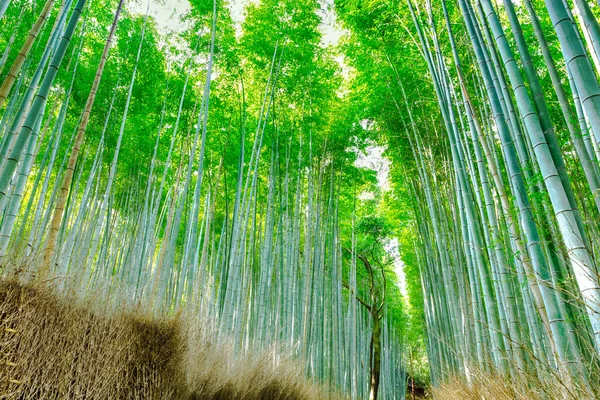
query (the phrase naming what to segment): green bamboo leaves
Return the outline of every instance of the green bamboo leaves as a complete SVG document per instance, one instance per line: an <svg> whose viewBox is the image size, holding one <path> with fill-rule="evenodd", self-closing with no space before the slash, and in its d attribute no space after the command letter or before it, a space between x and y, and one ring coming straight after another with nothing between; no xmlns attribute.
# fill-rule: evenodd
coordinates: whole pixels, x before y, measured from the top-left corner
<svg viewBox="0 0 600 400"><path fill-rule="evenodd" d="M9 76L0 126L0 274L15 274L84 298L93 293L99 307L138 307L159 317L190 311L214 325L199 333L217 341L228 341L237 354L264 351L275 366L282 362L280 354L306 362L306 374L316 382L329 385L332 397L347 393L350 398L402 398L406 387L399 298L390 266L382 261L371 269L371 280L365 278L365 268L357 268L357 255L348 256L341 250L349 244L357 252L357 232L345 222L350 215L363 218L367 212L344 181L373 184L353 163L355 132L348 129L349 100L339 98L344 79L331 49L320 45L320 5L316 0L274 1L248 5L246 20L236 26L224 1L192 2L179 31L166 34L149 1L145 16L138 15L135 4L112 0L105 4L66 0L57 12L42 10L47 19L57 16L52 30L36 26L46 46L29 43L29 54L15 55L10 46L19 40L0 34L0 43L8 43L3 62L20 64L17 72ZM370 284L382 274L387 288L371 296L372 308L357 306L355 297L368 296ZM11 17L20 10L6 8Z"/></svg>

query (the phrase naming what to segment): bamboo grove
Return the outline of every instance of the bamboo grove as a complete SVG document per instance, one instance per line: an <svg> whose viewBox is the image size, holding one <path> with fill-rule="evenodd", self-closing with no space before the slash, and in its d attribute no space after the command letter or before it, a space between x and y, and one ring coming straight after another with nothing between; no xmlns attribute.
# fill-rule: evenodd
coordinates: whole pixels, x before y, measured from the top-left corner
<svg viewBox="0 0 600 400"><path fill-rule="evenodd" d="M361 94L368 99L365 115L377 122L388 146L388 156L398 163L396 186L411 193L414 219L413 249L405 249L405 256L414 255L419 266L427 335L427 350L433 387L441 387L457 379L467 387L502 380L510 382L509 398L596 398L599 367L600 276L598 266L600 208L598 201L599 146L598 125L598 6L584 1L430 1L410 1L389 3L373 2L368 7L352 1L340 2L339 13L351 30L352 40L346 50L358 72ZM500 390L487 396L503 398Z"/></svg>
<svg viewBox="0 0 600 400"><path fill-rule="evenodd" d="M151 4L93 0L1 1L2 46L0 213L0 252L3 274L43 283L72 296L96 298L106 311L142 307L158 317L191 310L213 325L214 340L229 340L240 353L278 348L271 360L276 366L283 357L304 360L308 377L352 398L403 398L405 390L400 308L393 269L384 251L379 219L371 216L373 206L355 200L356 188L374 186L373 173L354 166L356 154L347 150L358 128L341 117L338 92L344 84L332 50L321 43L319 4L315 1L267 1L247 6L245 20L236 26L230 15L229 5L219 1L195 1L179 22L183 28L166 32L150 14Z"/></svg>
<svg viewBox="0 0 600 400"><path fill-rule="evenodd" d="M508 0L499 7L486 0L475 4L459 1L454 11L461 14L466 38L470 40L473 71L471 76L464 74L447 5L442 3L442 13L435 15L429 3L419 15L409 2L423 54L429 68L447 136L454 177L448 195L453 204L444 211L434 204L429 177L423 176L425 201L420 205L429 218L418 225L423 238L436 238L432 250L422 255L430 267L424 275L424 286L429 287L427 303L429 319L433 309L445 305L444 320L431 321L431 328L440 334L430 337L433 342L449 340L461 363L453 365L456 355L438 353L434 355L442 367L436 380L453 370L468 375L471 361L480 368L488 368L518 380L520 376L536 373L541 381L558 378L571 396L593 397L598 374L600 288L596 257L598 250L598 141L595 100L599 94L597 77L570 8L562 2L547 2L546 6L561 49L567 76L560 77L560 56L546 55L544 62L554 79L546 91L555 90L561 102L562 120L553 123L547 101L527 43L514 4ZM533 5L528 5L521 18L528 18L541 47L548 46ZM584 28L593 37L591 25L599 25L591 13L580 12ZM568 144L560 144L555 126L566 128ZM457 227L443 226L439 217L449 212ZM451 54L445 58L439 41L447 37ZM578 168L584 172L576 188L573 177ZM575 113L571 108L565 89L570 91ZM469 86L468 77L479 88L477 93ZM567 172L567 153L570 159L571 175ZM578 10L588 7L586 3L578 2ZM512 32L512 46L507 37L507 31ZM451 243L460 236L460 247ZM422 166L421 175L430 173Z"/></svg>
<svg viewBox="0 0 600 400"><path fill-rule="evenodd" d="M334 2L313 0L242 2L243 19L233 18L239 2L193 0L170 31L152 12L157 4L119 0L0 0L0 36L0 253L2 274L49 285L60 292L81 297L97 296L107 311L143 306L157 317L191 310L214 325L214 340L230 340L239 353L276 348L271 360L276 366L282 353L303 361L309 378L351 398L404 398L408 386L430 382L441 399L446 384L459 381L467 388L494 381L507 382L508 398L597 398L600 375L600 34L598 5L582 0L339 0ZM388 167L361 168L360 157L372 163L379 148ZM405 283L398 284L393 242L401 258ZM341 37L332 44L326 42L333 26Z"/></svg>

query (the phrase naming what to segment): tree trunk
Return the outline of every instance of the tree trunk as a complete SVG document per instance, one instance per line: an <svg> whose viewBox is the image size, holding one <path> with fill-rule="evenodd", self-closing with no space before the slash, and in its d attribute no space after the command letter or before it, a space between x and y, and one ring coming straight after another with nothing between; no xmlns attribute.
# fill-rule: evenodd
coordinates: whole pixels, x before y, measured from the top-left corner
<svg viewBox="0 0 600 400"><path fill-rule="evenodd" d="M85 106L78 130L77 136L73 145L55 208L45 249L43 261L40 271L40 277L43 278L49 270L52 259L54 254L59 231L67 199L79 153L85 134L104 68L113 39L124 0L120 0L114 18L109 35L106 41L99 65Z"/></svg>
<svg viewBox="0 0 600 400"><path fill-rule="evenodd" d="M372 306L371 315L373 322L373 330L371 338L371 360L370 383L370 391L369 400L377 400L380 380L381 358L381 322L379 312L377 306Z"/></svg>
<svg viewBox="0 0 600 400"><path fill-rule="evenodd" d="M0 108L2 107L7 98L19 72L25 61L32 46L48 18L54 4L54 0L47 0L41 13L37 20L31 29L26 40L13 63L10 70L1 87L0 88ZM5 4L8 6L8 0Z"/></svg>

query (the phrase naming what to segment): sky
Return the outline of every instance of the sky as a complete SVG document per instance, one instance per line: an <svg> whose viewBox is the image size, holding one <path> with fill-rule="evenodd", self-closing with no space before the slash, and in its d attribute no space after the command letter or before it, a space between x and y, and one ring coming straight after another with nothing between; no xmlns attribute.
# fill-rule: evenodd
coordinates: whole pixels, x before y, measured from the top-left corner
<svg viewBox="0 0 600 400"><path fill-rule="evenodd" d="M149 12L151 16L155 18L159 29L164 33L173 32L180 32L186 29L187 26L180 21L180 17L190 10L190 5L188 0L150 0L149 5ZM319 14L322 20L320 28L323 35L322 42L324 46L337 44L344 31L338 27L335 14L333 10L334 4L334 0L319 0L321 7ZM241 25L245 17L244 11L246 6L252 2L257 2L260 0L228 0L228 6L232 17L239 35L241 31ZM144 14L149 3L144 0L134 0L130 6L131 11L135 13Z"/></svg>
<svg viewBox="0 0 600 400"><path fill-rule="evenodd" d="M180 17L191 9L188 0L149 0L149 11L150 16L154 17L157 23L159 29L165 33L174 31L179 32L185 29L185 25L180 22ZM148 3L148 1L142 0L136 0L130 4L130 10L135 13L144 14Z"/></svg>

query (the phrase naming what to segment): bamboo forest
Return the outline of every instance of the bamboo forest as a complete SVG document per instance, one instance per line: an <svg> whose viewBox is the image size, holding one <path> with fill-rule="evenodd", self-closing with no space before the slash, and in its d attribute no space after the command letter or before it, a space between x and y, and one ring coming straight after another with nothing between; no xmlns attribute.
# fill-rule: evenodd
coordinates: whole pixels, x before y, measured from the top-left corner
<svg viewBox="0 0 600 400"><path fill-rule="evenodd" d="M0 399L370 399L575 399L600 399L600 3L593 0L0 0Z"/></svg>

